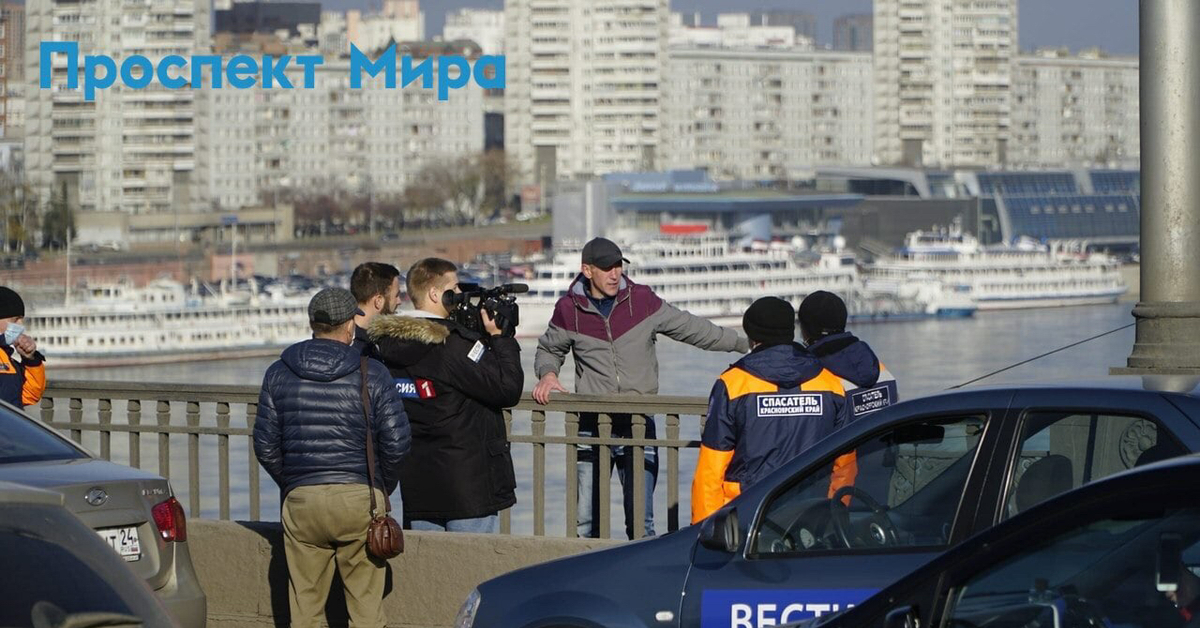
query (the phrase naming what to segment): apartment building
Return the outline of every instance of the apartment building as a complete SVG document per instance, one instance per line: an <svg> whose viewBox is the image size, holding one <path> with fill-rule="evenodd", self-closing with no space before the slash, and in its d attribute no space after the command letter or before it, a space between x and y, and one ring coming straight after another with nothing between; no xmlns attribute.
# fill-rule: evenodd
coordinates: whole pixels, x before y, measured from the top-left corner
<svg viewBox="0 0 1200 628"><path fill-rule="evenodd" d="M1077 55L1058 50L1048 50L1016 58L1013 91L1012 136L1008 153L1010 163L1017 166L1079 167L1084 166L1137 168L1140 159L1139 66L1137 57L1107 57L1097 51L1087 51Z"/></svg>
<svg viewBox="0 0 1200 628"><path fill-rule="evenodd" d="M10 137L21 134L24 123L24 105L23 101L25 18L24 5L5 1L0 7L0 137Z"/></svg>
<svg viewBox="0 0 1200 628"><path fill-rule="evenodd" d="M447 13L443 33L444 41L471 40L478 44L485 55L500 55L505 53L504 32L504 12L479 9L461 9L454 12Z"/></svg>
<svg viewBox="0 0 1200 628"><path fill-rule="evenodd" d="M472 80L465 88L451 91L447 101L438 101L436 89L422 89L417 83L404 88L386 88L382 76L371 78L364 75L361 89L351 89L349 59L329 59L316 69L314 89L223 89L200 92L200 181L213 207L224 211L257 205L271 205L286 192L361 195L399 195L425 164L481 153L484 140L483 90ZM303 68L291 65L287 74L295 86L303 85ZM445 50L438 54L460 54L465 51Z"/></svg>
<svg viewBox="0 0 1200 628"><path fill-rule="evenodd" d="M691 47L670 49L664 91L663 136L663 167L675 169L705 168L713 179L775 180L809 177L815 166L870 164L873 144L872 65L871 54L822 51Z"/></svg>
<svg viewBox="0 0 1200 628"><path fill-rule="evenodd" d="M1017 0L874 0L875 103L876 158L879 164L903 164L936 167L983 167L1006 163L1011 126L1013 67L1017 51Z"/></svg>
<svg viewBox="0 0 1200 628"><path fill-rule="evenodd" d="M507 86L505 92L505 149L523 181L547 184L558 178L581 178L612 172L658 168L661 92L668 34L668 0L507 0L505 7Z"/></svg>
<svg viewBox="0 0 1200 628"><path fill-rule="evenodd" d="M42 198L48 198L65 184L71 204L81 211L122 211L135 214L198 209L205 203L196 184L195 91L167 89L156 81L144 89L128 89L118 81L113 87L96 92L94 101L85 101L82 88L68 89L66 55L54 55L51 89L38 89L40 41L70 41L79 43L80 55L103 54L119 59L142 54L154 63L171 54L189 57L205 52L209 46L210 0L108 0L104 2L80 2L72 0L30 0L26 5L26 42L24 60L28 86L26 101L25 165L27 180Z"/></svg>

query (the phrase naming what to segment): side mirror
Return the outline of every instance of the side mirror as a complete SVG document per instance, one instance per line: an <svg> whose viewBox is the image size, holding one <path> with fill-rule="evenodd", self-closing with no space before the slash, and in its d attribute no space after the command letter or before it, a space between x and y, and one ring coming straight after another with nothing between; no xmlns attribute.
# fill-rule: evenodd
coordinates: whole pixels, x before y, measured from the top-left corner
<svg viewBox="0 0 1200 628"><path fill-rule="evenodd" d="M892 609L885 617L884 628L917 628L919 625L919 621L915 607L906 605Z"/></svg>
<svg viewBox="0 0 1200 628"><path fill-rule="evenodd" d="M727 509L718 512L704 521L701 526L699 541L702 546L713 550L729 553L736 553L740 545L740 533L736 509Z"/></svg>

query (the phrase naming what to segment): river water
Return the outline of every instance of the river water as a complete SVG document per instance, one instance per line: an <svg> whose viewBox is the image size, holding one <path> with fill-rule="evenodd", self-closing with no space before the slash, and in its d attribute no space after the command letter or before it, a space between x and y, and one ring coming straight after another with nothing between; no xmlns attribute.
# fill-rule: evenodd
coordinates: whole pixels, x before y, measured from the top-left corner
<svg viewBox="0 0 1200 628"><path fill-rule="evenodd" d="M1131 302L1111 305L979 313L974 318L860 325L850 330L871 344L898 380L901 399L928 395L1040 354L1132 323ZM986 379L981 384L1059 380L1104 377L1111 366L1123 366L1134 341L1134 328L1128 328ZM50 370L49 376L56 379L223 384L258 384L273 358L248 359L107 369ZM737 356L733 354L707 352L660 337L658 348L661 394L707 396L713 381ZM561 446L547 446L547 534L563 535L567 517L561 502L565 486L565 455ZM513 509L513 532L532 533L532 457L529 445L516 445L513 449L517 469L519 505ZM231 443L232 479L232 508L234 518L245 518L249 512L245 482L248 460L245 441ZM202 503L200 516L216 517L216 441L204 438L201 445ZM172 438L171 467L174 487L185 504L187 455L183 438ZM685 524L689 510L688 490L695 462L694 450L680 456L680 516ZM657 530L665 531L667 465L663 464L656 493ZM278 497L270 480L263 475L262 518L277 519ZM536 381L531 370L537 340L521 340L527 390ZM143 438L142 460L152 471L157 457L154 439ZM618 484L613 480L613 530L622 529ZM682 436L698 439L699 425L694 419L683 422ZM514 417L514 433L528 433L527 412ZM125 439L113 437L113 460L122 461ZM562 418L549 415L547 432L562 434ZM567 389L573 386L572 368L569 361L562 376ZM83 444L96 450L96 440L87 435ZM657 418L662 435L663 418Z"/></svg>

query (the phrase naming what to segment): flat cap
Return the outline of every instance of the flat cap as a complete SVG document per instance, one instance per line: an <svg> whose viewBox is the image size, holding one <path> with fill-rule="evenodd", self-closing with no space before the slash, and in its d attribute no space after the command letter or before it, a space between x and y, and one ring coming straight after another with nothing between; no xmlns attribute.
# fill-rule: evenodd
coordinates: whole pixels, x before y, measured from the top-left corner
<svg viewBox="0 0 1200 628"><path fill-rule="evenodd" d="M351 292L345 288L335 287L331 287L323 289L313 296L308 307L310 322L331 325L340 325L363 313L358 307L356 300Z"/></svg>

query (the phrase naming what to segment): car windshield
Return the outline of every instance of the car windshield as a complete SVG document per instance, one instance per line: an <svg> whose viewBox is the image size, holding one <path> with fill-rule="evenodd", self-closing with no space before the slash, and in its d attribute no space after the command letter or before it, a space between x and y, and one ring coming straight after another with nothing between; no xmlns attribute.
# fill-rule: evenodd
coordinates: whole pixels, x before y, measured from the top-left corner
<svg viewBox="0 0 1200 628"><path fill-rule="evenodd" d="M84 454L63 439L35 421L6 408L0 407L0 464L55 460L66 460L88 457Z"/></svg>
<svg viewBox="0 0 1200 628"><path fill-rule="evenodd" d="M979 574L958 590L952 610L952 624L998 627L1035 625L1152 627L1179 624L1180 612L1192 606L1200 607L1200 580L1182 563L1200 547L1200 509L1182 509L1140 519L1108 519L1087 524L1031 548ZM1164 538L1177 538L1186 551L1180 552L1170 562L1179 566L1174 590L1167 591L1162 585L1161 545Z"/></svg>

